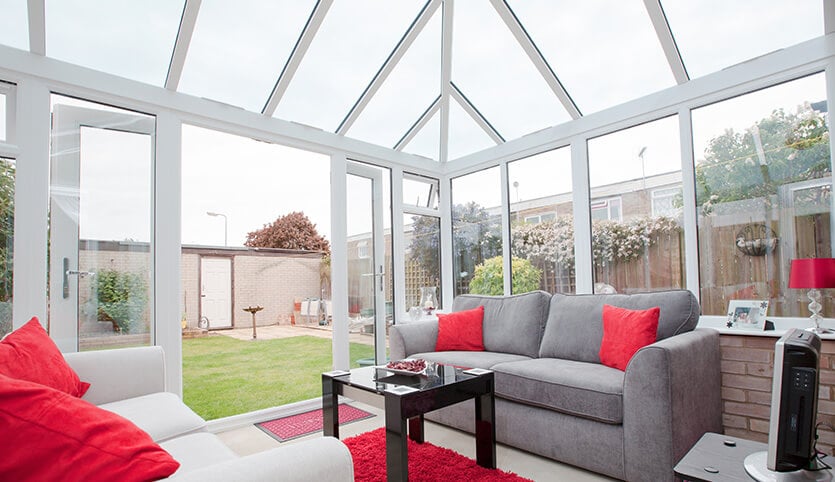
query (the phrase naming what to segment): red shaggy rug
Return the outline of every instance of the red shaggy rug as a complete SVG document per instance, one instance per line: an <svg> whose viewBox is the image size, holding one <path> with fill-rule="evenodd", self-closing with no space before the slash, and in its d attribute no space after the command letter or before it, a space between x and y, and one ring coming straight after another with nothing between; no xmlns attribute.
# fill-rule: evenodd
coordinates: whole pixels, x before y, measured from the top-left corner
<svg viewBox="0 0 835 482"><path fill-rule="evenodd" d="M321 409L320 409L256 424L256 426L269 435L281 442L304 436L311 433L323 431L323 417ZM339 404L339 424L343 425L351 422L373 417L373 414L349 405L343 404Z"/></svg>
<svg viewBox="0 0 835 482"><path fill-rule="evenodd" d="M475 461L447 448L439 447L427 442L420 444L408 439L408 467L410 480L425 482L475 481L482 482L511 482L520 481L534 482L529 479L523 478L515 474L497 469L488 469L477 465ZM386 482L385 443L385 427L343 440L352 454L354 464L355 480L359 482Z"/></svg>

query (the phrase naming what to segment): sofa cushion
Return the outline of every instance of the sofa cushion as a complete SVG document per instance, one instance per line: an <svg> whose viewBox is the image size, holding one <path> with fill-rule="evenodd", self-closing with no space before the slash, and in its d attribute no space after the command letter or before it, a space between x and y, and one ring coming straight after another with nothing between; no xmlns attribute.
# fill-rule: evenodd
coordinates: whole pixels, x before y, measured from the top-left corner
<svg viewBox="0 0 835 482"><path fill-rule="evenodd" d="M655 342L659 315L660 311L658 307L654 307L647 310L633 310L605 305L602 312L604 332L599 352L601 364L624 371L633 355L640 349Z"/></svg>
<svg viewBox="0 0 835 482"><path fill-rule="evenodd" d="M488 352L458 351L446 351L442 352L432 352L418 353L411 356L414 358L422 358L428 361L461 367L490 369L496 364L514 361L530 360L530 357L503 353Z"/></svg>
<svg viewBox="0 0 835 482"><path fill-rule="evenodd" d="M438 335L435 350L440 351L462 350L467 351L484 351L483 338L483 323L484 307L480 306L471 310L466 310L445 314L438 314Z"/></svg>
<svg viewBox="0 0 835 482"><path fill-rule="evenodd" d="M557 358L595 363L600 363L599 351L603 335L602 312L604 304L635 310L649 309L656 306L660 308L660 313L656 339L660 340L682 333L692 331L698 322L700 312L698 302L693 294L686 290L671 290L627 295L623 294L570 295L554 294L551 299L547 323L538 356L545 358Z"/></svg>
<svg viewBox="0 0 835 482"><path fill-rule="evenodd" d="M91 387L88 383L81 381L75 371L68 365L60 351L36 317L34 317L21 327L9 334L0 341L0 373L13 378L30 381L50 387L80 398Z"/></svg>
<svg viewBox="0 0 835 482"><path fill-rule="evenodd" d="M180 463L180 468L172 475L172 479L191 471L237 458L239 457L230 449L215 435L206 432L182 436L160 443L160 446Z"/></svg>
<svg viewBox="0 0 835 482"><path fill-rule="evenodd" d="M205 430L206 422L181 401L177 395L167 392L156 393L99 405L104 409L120 415L130 420L150 435L157 443L175 437Z"/></svg>
<svg viewBox="0 0 835 482"><path fill-rule="evenodd" d="M494 366L496 396L580 417L612 424L621 424L623 420L623 388L624 372L598 364L551 358L541 358L522 361L501 363Z"/></svg>
<svg viewBox="0 0 835 482"><path fill-rule="evenodd" d="M549 306L550 294L543 291L535 291L523 294L510 296L462 295L454 298L452 311L459 311L484 306L483 334L485 351L507 353L534 357L538 354Z"/></svg>
<svg viewBox="0 0 835 482"><path fill-rule="evenodd" d="M125 481L138 481L155 480L166 477L176 470L179 464L144 432L128 420L66 393L43 385L0 375L0 432L3 438L3 455L0 459L0 480Z"/></svg>

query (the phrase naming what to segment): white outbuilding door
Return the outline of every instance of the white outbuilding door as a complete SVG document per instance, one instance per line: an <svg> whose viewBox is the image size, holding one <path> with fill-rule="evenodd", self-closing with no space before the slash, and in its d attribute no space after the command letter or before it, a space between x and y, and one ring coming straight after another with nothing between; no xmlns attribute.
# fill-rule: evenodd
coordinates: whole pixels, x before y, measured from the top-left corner
<svg viewBox="0 0 835 482"><path fill-rule="evenodd" d="M201 320L208 319L210 329L227 328L232 328L232 259L225 257L201 257Z"/></svg>

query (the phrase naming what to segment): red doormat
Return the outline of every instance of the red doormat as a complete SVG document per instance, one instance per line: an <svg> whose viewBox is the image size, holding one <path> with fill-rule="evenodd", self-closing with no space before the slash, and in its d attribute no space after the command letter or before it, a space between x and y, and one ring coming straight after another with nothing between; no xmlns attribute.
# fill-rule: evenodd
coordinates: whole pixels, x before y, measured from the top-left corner
<svg viewBox="0 0 835 482"><path fill-rule="evenodd" d="M323 429L323 417L321 408L310 411L270 421L254 424L260 429L280 442L282 442L300 437L316 432L321 432ZM339 423L340 425L372 417L375 415L347 404L339 404Z"/></svg>
<svg viewBox="0 0 835 482"><path fill-rule="evenodd" d="M410 480L426 482L472 481L487 482L534 482L515 474L497 469L488 469L477 465L475 461L447 448L439 447L427 442L419 444L408 438L408 467ZM385 427L343 440L353 457L356 482L386 482L385 441Z"/></svg>

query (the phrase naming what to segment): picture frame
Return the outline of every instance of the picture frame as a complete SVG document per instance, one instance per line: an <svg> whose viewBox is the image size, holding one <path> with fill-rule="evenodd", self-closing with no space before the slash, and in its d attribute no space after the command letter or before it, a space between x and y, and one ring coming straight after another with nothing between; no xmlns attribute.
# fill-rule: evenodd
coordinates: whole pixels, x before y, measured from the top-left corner
<svg viewBox="0 0 835 482"><path fill-rule="evenodd" d="M728 329L752 331L761 331L765 330L766 318L769 300L731 300L728 305L726 326Z"/></svg>

